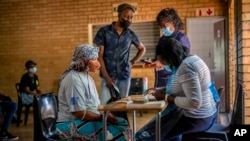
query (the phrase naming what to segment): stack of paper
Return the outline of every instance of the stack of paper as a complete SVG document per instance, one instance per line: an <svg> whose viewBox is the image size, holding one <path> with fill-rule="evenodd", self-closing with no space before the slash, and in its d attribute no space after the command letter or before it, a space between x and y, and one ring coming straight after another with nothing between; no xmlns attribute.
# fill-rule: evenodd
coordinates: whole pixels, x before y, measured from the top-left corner
<svg viewBox="0 0 250 141"><path fill-rule="evenodd" d="M151 109L158 108L163 108L161 107L165 106L165 101L148 101L150 102L142 103L128 103L127 106L128 110L130 108L135 108L148 109L153 108Z"/></svg>
<svg viewBox="0 0 250 141"><path fill-rule="evenodd" d="M114 102L119 103L127 103L125 104L133 103L133 101L129 100L119 100Z"/></svg>

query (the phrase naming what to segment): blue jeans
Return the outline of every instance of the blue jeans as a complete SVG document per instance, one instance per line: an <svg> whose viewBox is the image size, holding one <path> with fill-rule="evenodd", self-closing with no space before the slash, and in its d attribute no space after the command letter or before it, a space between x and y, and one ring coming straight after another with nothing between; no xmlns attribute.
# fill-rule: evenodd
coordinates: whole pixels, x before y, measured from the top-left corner
<svg viewBox="0 0 250 141"><path fill-rule="evenodd" d="M15 102L9 101L4 101L0 102L1 115L2 114L4 116L4 120L2 124L1 131L2 132L7 131L12 122L12 120L17 109L17 104Z"/></svg>
<svg viewBox="0 0 250 141"><path fill-rule="evenodd" d="M183 114L183 110L177 107L173 104L169 104L168 107L167 107L162 111L161 116L161 127L160 125L161 131L161 141L165 135L166 136L169 132L175 125L182 116ZM155 128L156 117L151 120L151 121L146 124L139 130L137 132L135 135L136 141L151 141L155 140L156 136Z"/></svg>
<svg viewBox="0 0 250 141"><path fill-rule="evenodd" d="M215 119L216 115L216 113L213 115L209 117L205 118L190 118L183 115L183 111L182 109L177 107L173 104L169 104L169 106L164 109L161 116L161 141L181 141L182 139L182 134L184 134L194 132L204 131L211 127ZM135 137L137 141L150 141L155 140L155 118L154 118L136 133Z"/></svg>
<svg viewBox="0 0 250 141"><path fill-rule="evenodd" d="M120 91L120 94L121 98L127 97L129 92L130 86L130 84L131 78L127 78L129 79L121 80L115 80L115 84L116 84ZM108 87L106 85L106 80L103 78L101 78L101 90L100 101L102 105L106 105L108 101L109 101L111 97L110 95L110 91Z"/></svg>

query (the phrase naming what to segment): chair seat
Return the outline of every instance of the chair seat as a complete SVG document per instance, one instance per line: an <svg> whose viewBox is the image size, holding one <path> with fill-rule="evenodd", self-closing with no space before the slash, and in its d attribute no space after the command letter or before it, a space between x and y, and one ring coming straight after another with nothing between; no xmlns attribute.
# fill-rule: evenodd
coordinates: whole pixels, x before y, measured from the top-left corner
<svg viewBox="0 0 250 141"><path fill-rule="evenodd" d="M21 96L19 88L20 88L20 84L18 83L16 83L15 86L17 92L18 98L18 104L17 115L17 119L16 126L19 127L21 120L22 109L25 107L25 112L24 121L24 125L26 125L28 120L28 116L30 109L30 107L33 107L34 109L34 103L28 105L24 105L22 102Z"/></svg>
<svg viewBox="0 0 250 141"><path fill-rule="evenodd" d="M210 128L206 131L202 132L199 132L191 133L183 135L183 141L228 141L228 139L227 134L229 130L228 127L230 126L214 123L211 128Z"/></svg>
<svg viewBox="0 0 250 141"><path fill-rule="evenodd" d="M228 132L229 130L228 126L229 127L230 126L221 124L214 123L211 128L210 128L205 132Z"/></svg>
<svg viewBox="0 0 250 141"><path fill-rule="evenodd" d="M183 141L202 141L207 140L205 141L218 140L227 141L229 140L228 137L230 138L229 134L230 126L233 125L242 125L244 122L243 117L245 117L241 115L244 115L244 95L242 91L242 85L240 84L238 84L236 92L234 106L232 109L232 111L230 125L226 125L215 123L214 123L210 129L204 132L201 132L191 133L183 135ZM237 118L235 117L238 116Z"/></svg>

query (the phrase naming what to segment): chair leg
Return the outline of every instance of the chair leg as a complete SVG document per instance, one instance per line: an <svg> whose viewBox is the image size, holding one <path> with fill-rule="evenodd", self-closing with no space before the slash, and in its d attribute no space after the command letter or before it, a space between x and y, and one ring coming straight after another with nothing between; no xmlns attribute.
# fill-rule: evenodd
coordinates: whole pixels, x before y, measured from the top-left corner
<svg viewBox="0 0 250 141"><path fill-rule="evenodd" d="M28 116L30 107L30 105L26 106L25 107L25 114L24 125L27 125Z"/></svg>
<svg viewBox="0 0 250 141"><path fill-rule="evenodd" d="M143 111L141 109L140 113L140 117L144 116L143 115Z"/></svg>
<svg viewBox="0 0 250 141"><path fill-rule="evenodd" d="M16 126L19 127L21 119L22 107L22 105L18 104L17 115L17 119Z"/></svg>

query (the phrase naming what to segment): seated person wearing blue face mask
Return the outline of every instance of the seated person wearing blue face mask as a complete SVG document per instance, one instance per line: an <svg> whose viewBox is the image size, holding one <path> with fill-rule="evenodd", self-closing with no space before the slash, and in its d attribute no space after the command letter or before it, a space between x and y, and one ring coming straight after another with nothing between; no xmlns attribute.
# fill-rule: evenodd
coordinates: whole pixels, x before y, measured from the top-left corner
<svg viewBox="0 0 250 141"><path fill-rule="evenodd" d="M24 105L28 105L32 103L33 103L34 99L34 95L35 96L42 93L39 87L39 83L38 76L35 74L37 70L36 65L37 65L34 61L30 60L29 60L25 63L25 67L27 71L24 75L23 73L20 83L20 90L22 102Z"/></svg>
<svg viewBox="0 0 250 141"><path fill-rule="evenodd" d="M215 119L217 110L216 105L217 97L215 97L216 93L214 93L214 86L211 80L209 68L201 58L196 55L192 55L188 53L187 48L183 46L180 42L173 38L163 38L156 47L156 54L158 61L162 63L164 66L169 65L173 73L171 76L172 81L168 83L165 91L152 89L148 90L146 94L153 95L156 100L164 100L169 104L161 113L161 140L168 141L182 141L182 135L194 132L200 132L205 131L210 128L213 123ZM156 118L155 118L142 127L136 134L136 141L153 141L156 135L155 130L155 126Z"/></svg>

